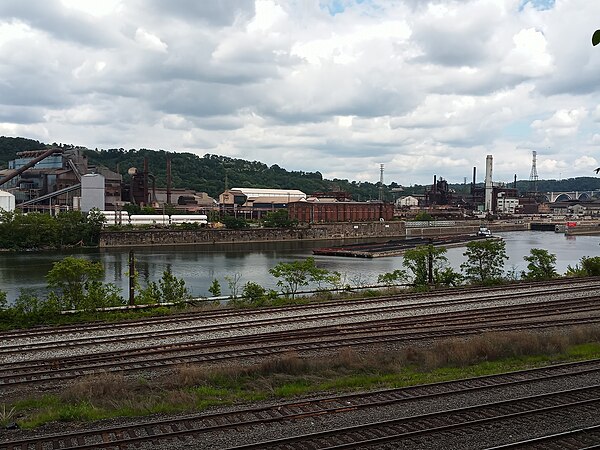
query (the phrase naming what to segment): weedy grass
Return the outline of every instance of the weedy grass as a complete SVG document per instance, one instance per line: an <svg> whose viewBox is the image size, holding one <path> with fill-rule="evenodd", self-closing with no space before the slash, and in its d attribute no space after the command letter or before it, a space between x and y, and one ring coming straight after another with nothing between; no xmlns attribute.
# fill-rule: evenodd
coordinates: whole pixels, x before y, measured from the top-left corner
<svg viewBox="0 0 600 450"><path fill-rule="evenodd" d="M371 351L359 352L352 349L342 349L334 356L310 359L291 353L254 365L240 365L219 370L184 364L162 379L128 378L118 374L106 374L85 378L71 385L58 394L23 400L0 408L0 420L16 419L22 428L34 428L51 421L66 421L85 422L111 418L200 411L219 405L237 405L264 400L288 398L319 393L337 393L412 386L508 372L559 363L600 358L600 329L590 326L548 333L521 332L484 334L467 339L451 339L435 343L427 347L411 347L393 351Z"/></svg>

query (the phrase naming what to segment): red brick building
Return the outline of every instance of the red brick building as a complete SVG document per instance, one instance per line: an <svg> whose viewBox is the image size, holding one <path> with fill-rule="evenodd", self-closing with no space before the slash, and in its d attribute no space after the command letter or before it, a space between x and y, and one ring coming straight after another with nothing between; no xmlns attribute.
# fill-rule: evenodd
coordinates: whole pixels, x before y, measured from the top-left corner
<svg viewBox="0 0 600 450"><path fill-rule="evenodd" d="M288 214L290 219L297 220L301 223L353 222L374 221L380 221L381 219L388 221L393 219L394 208L393 204L378 202L336 202L300 201L288 204Z"/></svg>

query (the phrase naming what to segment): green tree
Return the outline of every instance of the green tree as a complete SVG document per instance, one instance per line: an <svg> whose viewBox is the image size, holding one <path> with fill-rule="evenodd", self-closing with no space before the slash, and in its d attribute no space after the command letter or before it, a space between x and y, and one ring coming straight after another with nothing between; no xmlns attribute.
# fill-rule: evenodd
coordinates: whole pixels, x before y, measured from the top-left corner
<svg viewBox="0 0 600 450"><path fill-rule="evenodd" d="M214 297L217 297L221 295L221 286L218 280L217 279L213 279L212 283L208 290Z"/></svg>
<svg viewBox="0 0 600 450"><path fill-rule="evenodd" d="M254 282L248 281L244 286L242 292L242 297L249 303L254 306L261 306L265 304L266 300L266 296L267 292L265 288L258 284Z"/></svg>
<svg viewBox="0 0 600 450"><path fill-rule="evenodd" d="M503 273L504 261L509 258L506 254L505 241L496 239L483 239L469 242L463 255L467 257L467 261L461 264L461 268L465 274L465 276L468 280L485 284L499 281L502 277Z"/></svg>
<svg viewBox="0 0 600 450"><path fill-rule="evenodd" d="M91 281L100 281L104 275L104 269L100 262L94 262L79 258L71 257L67 257L62 260L54 263L52 268L46 276L49 287L59 289L62 294L61 298L63 302L64 307L68 309L78 309L85 305L89 287Z"/></svg>
<svg viewBox="0 0 600 450"><path fill-rule="evenodd" d="M566 274L568 276L600 276L600 257L589 257L585 256L581 258L579 265L578 263L575 267L568 266Z"/></svg>
<svg viewBox="0 0 600 450"><path fill-rule="evenodd" d="M243 218L226 215L221 218L221 222L229 229L241 229L249 227L247 221Z"/></svg>
<svg viewBox="0 0 600 450"><path fill-rule="evenodd" d="M551 254L546 250L542 249L532 248L529 256L523 256L524 260L528 262L527 267L527 272L523 271L521 275L523 279L532 280L546 280L556 278L558 274L555 267L556 261L556 254Z"/></svg>
<svg viewBox="0 0 600 450"><path fill-rule="evenodd" d="M310 257L301 261L294 261L289 263L281 262L268 271L276 278L278 278L277 285L281 287L284 294L288 297L295 298L295 295L300 287L309 285L310 281L315 282L325 277L328 273L325 269L321 269L316 266L314 258Z"/></svg>
<svg viewBox="0 0 600 450"><path fill-rule="evenodd" d="M281 228L292 228L298 225L298 220L291 220L289 217L288 211L284 209L272 212L268 212L262 222L264 227Z"/></svg>
<svg viewBox="0 0 600 450"><path fill-rule="evenodd" d="M185 281L173 275L171 267L169 264L163 273L161 278L158 283L162 302L167 303L180 303L190 299L191 295L185 285Z"/></svg>
<svg viewBox="0 0 600 450"><path fill-rule="evenodd" d="M394 285L398 284L406 280L408 276L406 271L401 269L396 269L396 270L382 274L379 274L378 277L377 282L386 286L390 287Z"/></svg>
<svg viewBox="0 0 600 450"><path fill-rule="evenodd" d="M448 265L448 261L445 254L448 250L444 247L436 247L430 244L423 246L419 246L414 249L404 251L403 264L412 274L412 283L416 286L426 286L429 282L429 261L431 258L432 277L434 285L447 284L455 284L460 278Z"/></svg>
<svg viewBox="0 0 600 450"><path fill-rule="evenodd" d="M416 221L432 221L433 219L433 217L429 214L425 212L420 212L418 213L417 213L414 219Z"/></svg>
<svg viewBox="0 0 600 450"><path fill-rule="evenodd" d="M7 298L7 294L5 291L1 291L0 289L0 310L2 310L6 309L8 305Z"/></svg>
<svg viewBox="0 0 600 450"><path fill-rule="evenodd" d="M150 305L154 304L161 303L162 294L159 287L157 283L153 281L149 281L144 288L137 287L138 292L135 296L135 303L142 305ZM136 285L138 284L136 279Z"/></svg>

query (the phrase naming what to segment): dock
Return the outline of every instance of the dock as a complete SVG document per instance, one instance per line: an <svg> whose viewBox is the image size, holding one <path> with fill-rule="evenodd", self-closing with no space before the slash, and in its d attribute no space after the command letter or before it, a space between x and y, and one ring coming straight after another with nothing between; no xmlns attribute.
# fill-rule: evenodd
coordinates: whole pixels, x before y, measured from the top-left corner
<svg viewBox="0 0 600 450"><path fill-rule="evenodd" d="M325 247L313 249L313 254L319 255L366 258L372 258L401 255L405 251L409 249L413 249L418 246L429 245L451 247L465 245L469 242L475 240L486 239L486 237L469 235L455 235L457 236L439 237L430 239L426 238L409 238L398 240L391 240L380 243L372 243L354 244L335 247Z"/></svg>

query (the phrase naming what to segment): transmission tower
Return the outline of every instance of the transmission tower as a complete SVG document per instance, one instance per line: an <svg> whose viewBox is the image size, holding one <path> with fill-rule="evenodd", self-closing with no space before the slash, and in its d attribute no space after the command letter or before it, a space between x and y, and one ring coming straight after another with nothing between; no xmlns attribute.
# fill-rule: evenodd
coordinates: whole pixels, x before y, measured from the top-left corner
<svg viewBox="0 0 600 450"><path fill-rule="evenodd" d="M529 180L530 184L533 188L531 191L537 193L537 184L538 180L537 165L537 153L534 149L534 151L532 151L532 164L530 176Z"/></svg>
<svg viewBox="0 0 600 450"><path fill-rule="evenodd" d="M384 168L384 164L380 164L380 172L379 191L379 201L383 201L383 182Z"/></svg>

